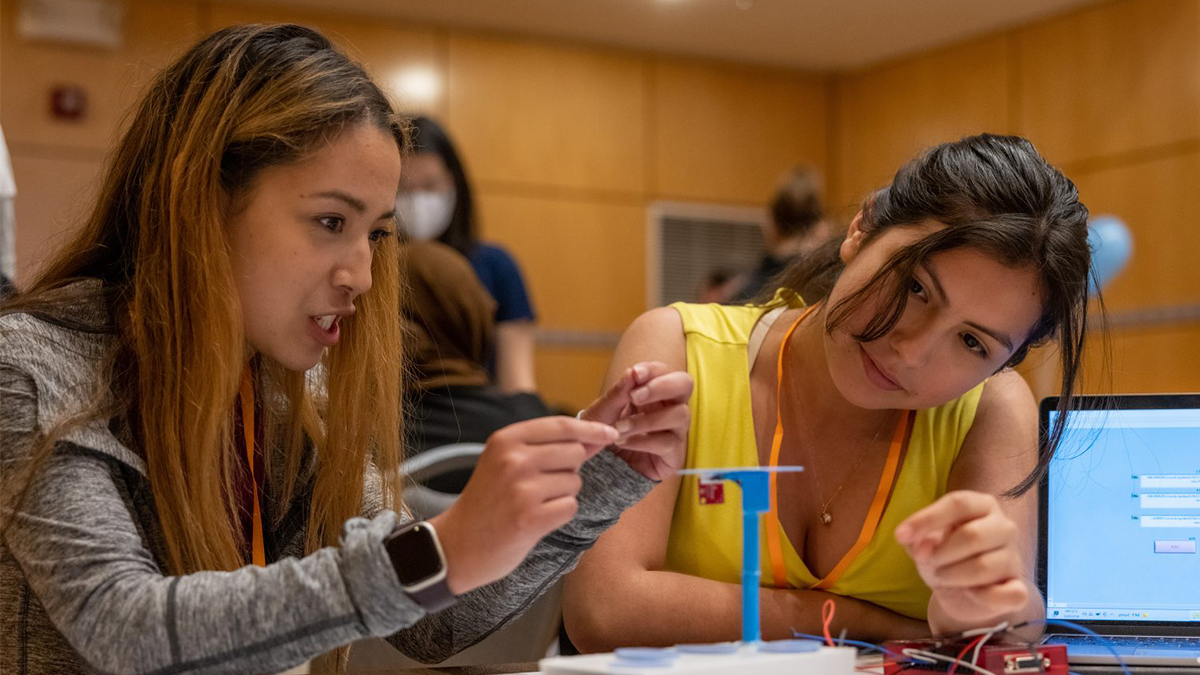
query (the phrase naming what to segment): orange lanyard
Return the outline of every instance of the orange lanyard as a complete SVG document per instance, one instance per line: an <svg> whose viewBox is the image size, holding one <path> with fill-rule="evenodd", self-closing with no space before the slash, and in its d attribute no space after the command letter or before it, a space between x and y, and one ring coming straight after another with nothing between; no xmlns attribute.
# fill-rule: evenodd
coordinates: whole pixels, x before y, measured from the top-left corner
<svg viewBox="0 0 1200 675"><path fill-rule="evenodd" d="M252 545L252 561L255 566L266 566L264 539L255 467L255 419L254 386L250 368L246 367L241 378L240 394L242 413L242 426L253 496Z"/></svg>
<svg viewBox="0 0 1200 675"><path fill-rule="evenodd" d="M870 542L878 526L898 472L899 460L912 419L915 415L915 410L901 416L894 433L886 462L873 500L857 540L830 572L812 588L828 589L841 577L852 562ZM781 544L781 527L778 515L777 473L772 472L769 477L770 505L765 524L767 542L775 587L782 588L789 587ZM775 468L778 464L783 435L781 408L784 365L789 340L794 331L813 309L815 305L805 309L788 330L781 345L777 363L777 417L768 466Z"/></svg>

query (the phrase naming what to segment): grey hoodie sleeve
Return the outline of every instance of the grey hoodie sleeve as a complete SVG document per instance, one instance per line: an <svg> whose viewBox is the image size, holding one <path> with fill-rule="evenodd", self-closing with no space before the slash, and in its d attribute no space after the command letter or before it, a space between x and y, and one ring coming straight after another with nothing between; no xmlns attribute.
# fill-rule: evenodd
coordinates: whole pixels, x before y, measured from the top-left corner
<svg viewBox="0 0 1200 675"><path fill-rule="evenodd" d="M622 511L646 495L655 484L630 467L606 449L582 466L583 486L579 495L577 515L570 523L545 537L512 573L493 583L460 596L456 604L435 614L428 615L415 625L387 638L395 647L412 658L427 663L439 662L479 642L518 616L558 579L575 567L582 554L592 546L601 533L616 522Z"/></svg>
<svg viewBox="0 0 1200 675"><path fill-rule="evenodd" d="M229 673L278 672L331 649L365 637L389 637L394 646L415 659L438 662L484 638L525 609L545 589L574 566L582 552L630 506L647 493L653 484L607 451L584 464L578 514L572 522L545 538L509 577L463 595L455 606L428 617L402 590L381 541L398 522L395 513L378 510L377 481L367 480L367 517L348 520L339 547L322 549L301 559L287 558L263 567L248 566L232 572L204 572L171 577L154 560L134 510L117 459L78 444L59 443L34 485L3 540L54 626L93 669L102 673ZM0 362L0 476L9 480L14 460L24 457L39 432L35 381L19 369Z"/></svg>
<svg viewBox="0 0 1200 675"><path fill-rule="evenodd" d="M347 522L340 547L323 549L301 559L288 558L264 567L249 566L235 571L167 576L154 560L140 531L115 459L77 445L59 443L34 485L3 540L56 629L92 668L101 673L228 673L279 672L338 646L366 636L386 636L417 621L424 612L402 592L380 541L397 522L394 513L383 511L370 520L359 518ZM32 379L20 371L0 364L0 442L5 480L12 476L13 461L27 452L37 432L36 389Z"/></svg>

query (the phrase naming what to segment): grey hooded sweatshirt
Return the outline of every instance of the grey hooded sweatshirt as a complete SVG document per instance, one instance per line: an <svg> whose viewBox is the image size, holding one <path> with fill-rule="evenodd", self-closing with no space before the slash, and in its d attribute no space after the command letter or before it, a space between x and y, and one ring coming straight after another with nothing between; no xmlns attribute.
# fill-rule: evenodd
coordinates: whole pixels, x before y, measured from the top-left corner
<svg viewBox="0 0 1200 675"><path fill-rule="evenodd" d="M381 541L403 517L382 509L378 481L368 476L362 516L346 522L339 545L303 555L309 491L301 489L291 503L278 503L268 486L264 501L268 566L173 576L166 574L166 555L143 460L133 449L124 419L95 420L73 429L57 445L0 545L0 671L8 675L73 675L87 673L196 674L280 672L336 647L367 637L385 637L404 654L424 662L438 662L486 637L523 611L541 592L570 569L605 529L652 488L652 483L609 452L602 452L583 465L578 514L570 523L544 538L514 572L497 582L460 596L455 606L429 616L403 592ZM114 340L103 303L98 300L75 305L63 323L20 313L0 316L0 486L6 499L16 488L13 469L29 452L37 436L86 407L95 390L99 369Z"/></svg>

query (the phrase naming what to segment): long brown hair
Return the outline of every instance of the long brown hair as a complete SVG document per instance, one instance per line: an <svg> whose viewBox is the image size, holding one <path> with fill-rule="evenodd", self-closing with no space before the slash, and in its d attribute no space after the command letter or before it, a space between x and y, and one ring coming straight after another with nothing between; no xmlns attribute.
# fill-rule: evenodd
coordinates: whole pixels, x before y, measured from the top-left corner
<svg viewBox="0 0 1200 675"><path fill-rule="evenodd" d="M123 412L139 453L146 461L154 501L164 537L170 574L235 569L247 563L233 500L241 464L231 460L235 400L248 354L225 228L227 204L251 188L263 168L300 161L351 126L368 123L396 137L398 154L404 150L408 134L383 94L364 71L315 30L293 25L230 27L207 37L159 74L142 99L110 159L95 207L81 229L26 291L5 304L4 312L25 312L63 323L65 305L91 300L104 303L110 319L115 341L91 409L55 429L46 430L29 466L36 467L70 424ZM285 505L296 494L300 480L311 481L306 551L336 543L343 521L361 512L365 473L373 466L380 472L386 508L399 506L401 360L398 249L393 237L377 246L372 265L373 289L356 299L357 313L341 321L342 339L323 359L328 400L317 400L305 373L289 371L259 355L252 361L264 405L266 448L283 448L282 463L266 473L281 477L272 490ZM80 279L99 279L99 291L78 290ZM312 476L305 457L315 457Z"/></svg>
<svg viewBox="0 0 1200 675"><path fill-rule="evenodd" d="M890 185L867 197L861 210L865 244L889 229L934 220L946 226L895 252L863 286L827 309L826 329L832 332L866 302L878 298L881 310L854 338L860 341L877 340L893 328L904 313L915 268L934 254L963 247L979 250L1008 266L1036 270L1042 290L1042 312L1030 332L1002 368L1018 366L1032 348L1053 339L1057 343L1062 363L1061 390L1055 424L1039 442L1038 464L1032 472L1005 494L1017 497L1033 487L1044 474L1064 432L1082 362L1088 322L1090 251L1087 239L1088 209L1080 202L1076 185L1042 158L1029 141L1020 137L983 134L935 146L901 168ZM772 286L790 288L811 302L827 298L843 268L838 252L841 240L831 240L784 271ZM1097 293L1100 323L1103 328L1103 305Z"/></svg>

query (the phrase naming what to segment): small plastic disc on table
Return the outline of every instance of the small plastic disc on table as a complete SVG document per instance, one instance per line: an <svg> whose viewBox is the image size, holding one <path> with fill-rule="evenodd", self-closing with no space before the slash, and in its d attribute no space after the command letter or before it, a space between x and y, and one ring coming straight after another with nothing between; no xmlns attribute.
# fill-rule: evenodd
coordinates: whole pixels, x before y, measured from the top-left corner
<svg viewBox="0 0 1200 675"><path fill-rule="evenodd" d="M691 654L730 654L737 653L739 649L739 643L735 642L723 642L719 643L685 644L674 647L680 652Z"/></svg>
<svg viewBox="0 0 1200 675"><path fill-rule="evenodd" d="M802 653L818 651L822 647L820 643L814 640L798 639L787 639L783 640L763 642L759 647L759 652L776 653Z"/></svg>

